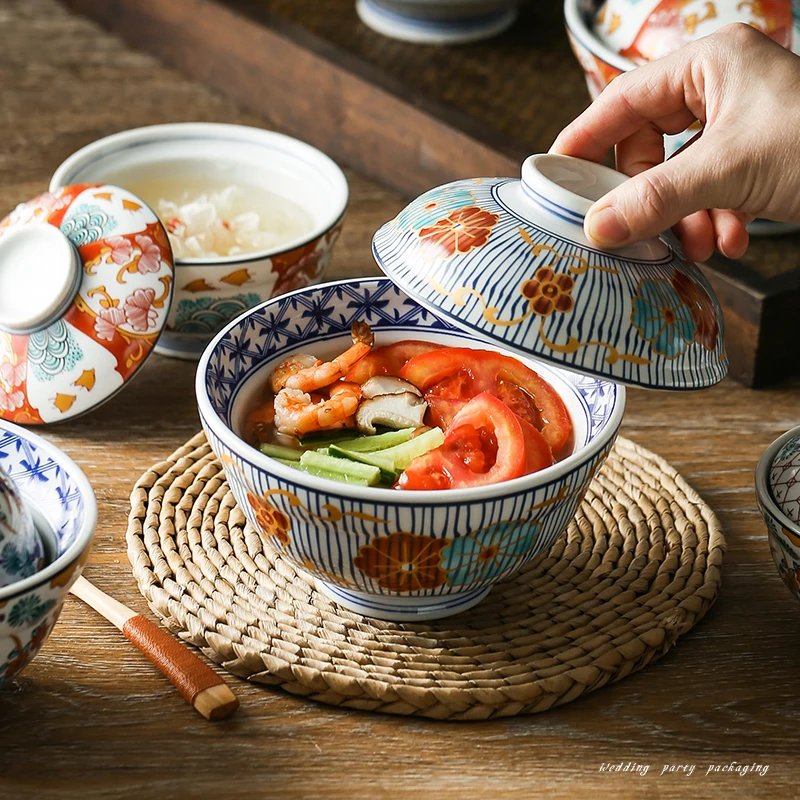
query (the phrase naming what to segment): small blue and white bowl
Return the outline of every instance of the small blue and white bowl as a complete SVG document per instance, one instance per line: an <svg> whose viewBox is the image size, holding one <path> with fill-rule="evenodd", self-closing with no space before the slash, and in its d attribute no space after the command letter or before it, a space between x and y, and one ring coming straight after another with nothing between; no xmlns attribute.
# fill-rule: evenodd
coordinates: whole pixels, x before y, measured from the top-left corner
<svg viewBox="0 0 800 800"><path fill-rule="evenodd" d="M0 588L30 576L43 567L45 556L42 540L12 480L4 471L0 468Z"/></svg>
<svg viewBox="0 0 800 800"><path fill-rule="evenodd" d="M770 549L777 571L788 588L800 600L800 523L797 519L797 504L795 486L800 483L800 425L777 438L765 451L758 463L755 474L755 483L758 506L767 528Z"/></svg>
<svg viewBox="0 0 800 800"><path fill-rule="evenodd" d="M96 524L97 510L95 495L86 477L70 458L43 438L11 423L0 420L0 467L12 480L44 543L47 564L33 574L0 588L0 686L18 674L36 654L56 623L65 597L87 561Z"/></svg>
<svg viewBox="0 0 800 800"><path fill-rule="evenodd" d="M221 461L234 496L250 523L289 561L315 578L318 589L338 604L362 614L388 620L417 620L447 617L477 604L497 582L508 578L553 544L573 517L591 479L603 463L615 441L625 408L625 388L600 378L573 373L544 362L523 359L553 385L566 404L574 425L575 445L572 455L540 472L495 485L470 489L439 491L407 491L346 485L302 473L260 453L241 438L244 417L275 365L293 353L304 350L325 359L349 347L352 321L364 320L372 327L378 345L411 338L464 347L503 350L438 319L385 278L336 282L298 291L264 303L229 324L210 344L197 367L196 390L201 420L211 446Z"/></svg>

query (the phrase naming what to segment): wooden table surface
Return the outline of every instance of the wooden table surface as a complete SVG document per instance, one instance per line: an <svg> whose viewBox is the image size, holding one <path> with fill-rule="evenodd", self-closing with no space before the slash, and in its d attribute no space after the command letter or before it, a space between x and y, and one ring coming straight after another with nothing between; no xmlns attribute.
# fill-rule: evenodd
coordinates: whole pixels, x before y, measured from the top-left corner
<svg viewBox="0 0 800 800"><path fill-rule="evenodd" d="M74 598L68 598L56 628L33 663L0 694L0 796L9 798L470 797L766 797L797 797L796 723L800 712L800 607L777 577L754 500L753 471L760 453L776 436L800 422L800 383L757 393L727 382L703 393L673 395L631 391L623 434L669 459L719 514L728 542L720 597L708 616L661 661L619 683L544 714L475 724L429 722L335 709L230 678L243 704L231 720L214 724L201 719L154 668L112 626ZM46 188L51 173L68 153L102 135L143 124L200 119L268 124L243 114L231 103L133 51L50 0L2 0L0 16L0 212ZM130 387L100 409L79 420L40 431L77 461L92 482L100 505L95 548L85 574L100 587L139 611L147 611L126 558L125 532L129 493L137 477L200 429L193 392L194 364L153 356ZM349 214L329 278L375 273L368 244L374 229L404 206L403 198L349 172L352 194ZM665 766L694 765L692 773L661 772Z"/></svg>

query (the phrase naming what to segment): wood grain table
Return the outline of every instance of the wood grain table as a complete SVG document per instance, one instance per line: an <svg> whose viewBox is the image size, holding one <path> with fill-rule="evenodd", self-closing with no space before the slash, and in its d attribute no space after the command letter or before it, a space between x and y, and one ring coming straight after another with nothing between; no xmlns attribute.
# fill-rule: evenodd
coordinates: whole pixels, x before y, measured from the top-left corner
<svg viewBox="0 0 800 800"><path fill-rule="evenodd" d="M545 714L475 724L439 723L339 710L229 678L243 705L229 721L211 724L200 718L154 668L112 626L74 598L68 598L56 628L30 667L0 693L0 798L308 798L657 797L781 798L798 796L796 725L800 710L800 607L777 577L754 500L753 471L760 453L777 435L800 422L800 382L757 393L728 381L709 391L684 395L631 391L623 434L669 459L719 514L728 542L721 594L708 616L662 660L623 681ZM164 68L50 0L2 0L0 10L0 212L46 188L51 172L68 153L102 135L142 124L197 119L266 124L244 114L230 102ZM193 392L194 364L154 356L125 391L85 418L40 431L74 458L92 482L100 504L95 549L85 574L105 592L147 614L124 552L128 496L137 477L200 429ZM329 278L374 274L369 245L373 230L402 207L403 198L348 172L352 193L350 211ZM662 769L695 765L690 774Z"/></svg>

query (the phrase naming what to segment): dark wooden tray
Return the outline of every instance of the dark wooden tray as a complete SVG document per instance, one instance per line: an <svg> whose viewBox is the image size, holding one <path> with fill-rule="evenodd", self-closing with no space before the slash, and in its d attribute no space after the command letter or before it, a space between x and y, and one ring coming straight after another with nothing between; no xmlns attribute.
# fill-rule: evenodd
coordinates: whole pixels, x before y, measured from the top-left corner
<svg viewBox="0 0 800 800"><path fill-rule="evenodd" d="M317 146L351 166L411 196L445 181L472 176L516 175L525 155L547 149L561 128L589 102L581 70L570 52L563 26L561 0L536 0L523 8L515 26L497 39L468 46L436 47L407 44L387 39L366 28L357 18L352 0L99 0L64 0L66 5L117 32L129 44L152 53L191 76L222 91L281 128ZM725 309L732 376L747 385L762 386L800 372L800 348L788 347L797 325L792 315L800 300L800 235L754 239L746 258L736 262L716 256L704 267Z"/></svg>

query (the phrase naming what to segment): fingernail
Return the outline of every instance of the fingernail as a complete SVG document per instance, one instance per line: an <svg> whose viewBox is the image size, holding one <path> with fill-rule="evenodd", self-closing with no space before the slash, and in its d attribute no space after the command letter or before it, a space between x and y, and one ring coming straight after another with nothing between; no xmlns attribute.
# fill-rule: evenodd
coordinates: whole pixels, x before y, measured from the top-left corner
<svg viewBox="0 0 800 800"><path fill-rule="evenodd" d="M585 221L585 230L588 237L602 247L614 247L625 243L630 238L630 228L614 207L606 206L590 213Z"/></svg>

